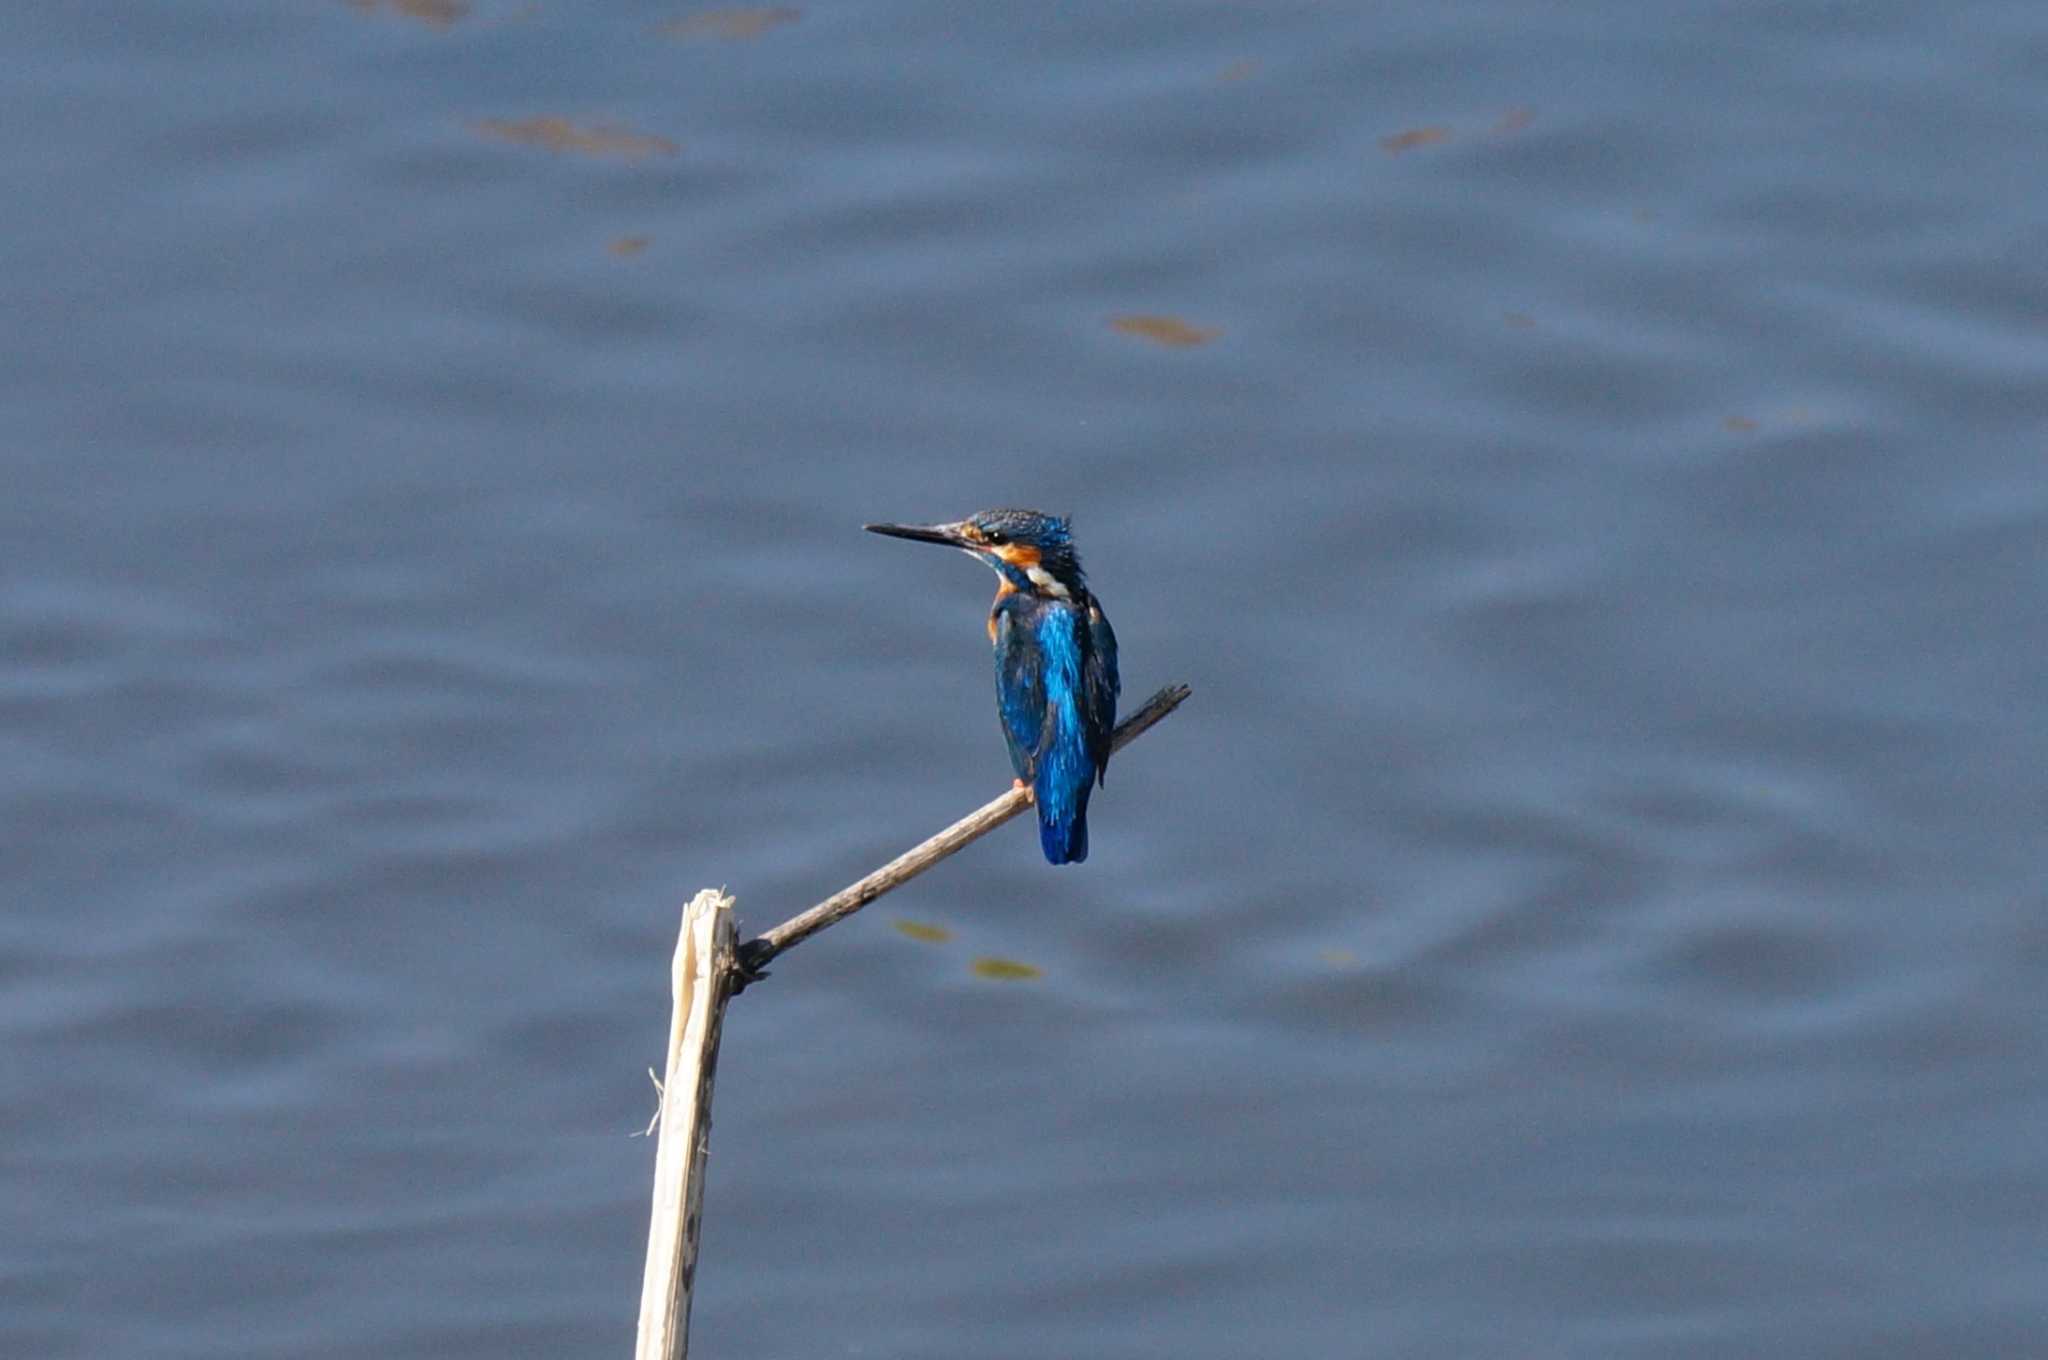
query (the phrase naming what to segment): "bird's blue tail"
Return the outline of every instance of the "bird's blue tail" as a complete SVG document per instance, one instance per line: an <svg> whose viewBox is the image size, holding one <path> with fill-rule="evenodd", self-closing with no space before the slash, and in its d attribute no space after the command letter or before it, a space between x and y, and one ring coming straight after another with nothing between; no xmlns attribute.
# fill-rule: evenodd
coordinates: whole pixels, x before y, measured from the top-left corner
<svg viewBox="0 0 2048 1360"><path fill-rule="evenodd" d="M1040 814L1041 847L1049 863L1055 865L1084 862L1088 852L1088 840L1084 808L1065 818L1055 818Z"/></svg>
<svg viewBox="0 0 2048 1360"><path fill-rule="evenodd" d="M1032 788L1039 818L1042 850L1052 865L1085 861L1088 850L1086 819L1092 789L1099 778L1099 770L1092 757L1078 715L1078 706L1069 696L1058 703L1058 721L1039 756ZM1055 681L1048 689L1064 689L1064 682Z"/></svg>

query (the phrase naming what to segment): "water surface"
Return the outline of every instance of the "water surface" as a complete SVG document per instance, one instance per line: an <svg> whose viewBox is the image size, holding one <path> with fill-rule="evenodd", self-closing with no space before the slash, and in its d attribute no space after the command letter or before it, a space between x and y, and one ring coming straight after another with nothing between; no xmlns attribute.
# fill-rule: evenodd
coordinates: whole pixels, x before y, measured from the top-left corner
<svg viewBox="0 0 2048 1360"><path fill-rule="evenodd" d="M644 1238L650 1100L677 909L699 886L730 885L757 928L808 905L1005 786L980 619L992 581L965 560L863 537L857 525L1019 503L1067 512L1122 641L1128 698L1186 680L1195 700L1113 765L1085 867L1054 871L1015 825L790 956L732 1012L722 1067L695 1336L704 1355L1901 1356L2027 1354L2047 1324L2042 876L2045 244L2048 22L2036 4L1374 5L1147 3L1073 12L909 4L711 12L641 3L199 3L22 7L6 15L5 409L0 569L0 982L0 1352L35 1357L599 1354L628 1345Z"/></svg>

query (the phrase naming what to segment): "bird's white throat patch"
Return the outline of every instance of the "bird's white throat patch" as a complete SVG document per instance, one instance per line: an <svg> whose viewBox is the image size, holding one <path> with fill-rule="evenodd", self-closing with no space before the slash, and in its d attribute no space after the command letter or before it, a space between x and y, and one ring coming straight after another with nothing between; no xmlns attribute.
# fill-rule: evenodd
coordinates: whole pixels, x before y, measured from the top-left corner
<svg viewBox="0 0 2048 1360"><path fill-rule="evenodd" d="M1026 568L1026 575L1033 585L1051 595L1062 598L1068 598L1070 593L1067 587L1041 566L1035 564Z"/></svg>

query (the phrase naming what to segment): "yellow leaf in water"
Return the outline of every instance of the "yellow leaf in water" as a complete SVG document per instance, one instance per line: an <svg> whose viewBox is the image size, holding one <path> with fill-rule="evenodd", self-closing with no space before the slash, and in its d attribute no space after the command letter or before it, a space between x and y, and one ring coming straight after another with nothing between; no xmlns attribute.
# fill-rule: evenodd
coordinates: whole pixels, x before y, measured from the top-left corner
<svg viewBox="0 0 2048 1360"><path fill-rule="evenodd" d="M1332 947L1319 950L1317 955L1321 961L1335 967L1347 967L1357 964L1359 958L1352 950Z"/></svg>
<svg viewBox="0 0 2048 1360"><path fill-rule="evenodd" d="M1443 142L1451 136L1450 130L1447 126L1435 125L1410 130L1382 138L1379 145L1390 154L1399 154L1410 150Z"/></svg>
<svg viewBox="0 0 2048 1360"><path fill-rule="evenodd" d="M661 25L658 31L667 36L679 38L716 38L730 41L752 39L774 28L796 22L801 16L801 10L785 7L747 7L709 10Z"/></svg>
<svg viewBox="0 0 2048 1360"><path fill-rule="evenodd" d="M1740 415L1730 415L1724 419L1723 424L1724 428L1731 432L1742 433L1752 432L1760 428L1759 422L1755 419Z"/></svg>
<svg viewBox="0 0 2048 1360"><path fill-rule="evenodd" d="M1201 345L1217 337L1221 332L1215 329L1195 327L1175 317L1160 315L1126 315L1112 318L1111 325L1117 331L1171 347L1189 347Z"/></svg>
<svg viewBox="0 0 2048 1360"><path fill-rule="evenodd" d="M1019 980L1034 980L1042 976L1042 970L1034 966L1016 961L991 957L982 957L974 960L970 966L975 975L984 979L1010 981Z"/></svg>
<svg viewBox="0 0 2048 1360"><path fill-rule="evenodd" d="M616 155L631 159L654 155L671 156L679 151L678 145L667 139L606 126L579 126L561 117L542 116L521 120L497 119L484 120L475 125L480 134L516 144L541 147L557 153L572 152L593 156Z"/></svg>
<svg viewBox="0 0 2048 1360"><path fill-rule="evenodd" d="M629 236L615 239L608 244L607 249L611 254L621 257L628 257L640 254L647 248L650 238L643 236Z"/></svg>
<svg viewBox="0 0 2048 1360"><path fill-rule="evenodd" d="M899 919L894 922L895 930L913 940L929 943L943 943L952 939L952 932L945 927L917 922L905 919Z"/></svg>

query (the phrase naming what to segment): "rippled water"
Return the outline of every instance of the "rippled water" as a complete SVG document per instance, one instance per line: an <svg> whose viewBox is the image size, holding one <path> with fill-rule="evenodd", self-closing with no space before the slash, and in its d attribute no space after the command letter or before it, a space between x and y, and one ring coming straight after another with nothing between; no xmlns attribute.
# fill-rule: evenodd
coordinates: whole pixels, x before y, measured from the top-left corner
<svg viewBox="0 0 2048 1360"><path fill-rule="evenodd" d="M1067 511L1123 643L1128 700L1180 679L1196 697L1113 766L1085 867L1052 871L1016 825L789 956L728 1022L694 1331L703 1355L1899 1356L2032 1354L2048 1321L2043 872L2044 417L2048 13L2031 4L1141 4L1073 10L915 5L709 11L633 4L298 1L17 7L4 14L6 478L0 509L0 983L0 1353L22 1357L601 1354L630 1344L651 1154L644 1140L677 908L699 886L729 884L756 928L804 907L1006 785L981 626L986 573L856 528L1016 502Z"/></svg>

